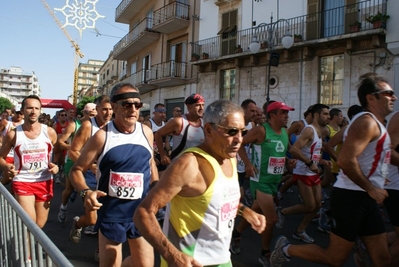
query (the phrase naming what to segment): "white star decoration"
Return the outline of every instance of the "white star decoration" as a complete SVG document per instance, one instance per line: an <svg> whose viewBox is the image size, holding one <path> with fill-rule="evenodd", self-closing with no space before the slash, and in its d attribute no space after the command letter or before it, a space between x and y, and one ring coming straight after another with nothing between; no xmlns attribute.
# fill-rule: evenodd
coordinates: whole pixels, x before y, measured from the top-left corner
<svg viewBox="0 0 399 267"><path fill-rule="evenodd" d="M66 18L66 21L63 27L68 26L74 26L79 32L80 37L82 37L82 33L84 29L91 28L95 28L95 21L100 18L104 18L106 17L101 15L95 10L95 6L98 0L86 0L82 1L74 0L66 0L65 6L61 8L54 8L58 11L61 11Z"/></svg>

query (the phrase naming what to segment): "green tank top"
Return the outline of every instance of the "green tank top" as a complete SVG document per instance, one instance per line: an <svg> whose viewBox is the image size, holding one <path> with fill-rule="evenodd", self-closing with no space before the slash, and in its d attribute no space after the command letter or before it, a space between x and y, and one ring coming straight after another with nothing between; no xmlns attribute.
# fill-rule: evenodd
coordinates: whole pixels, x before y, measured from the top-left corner
<svg viewBox="0 0 399 267"><path fill-rule="evenodd" d="M265 140L260 144L253 144L252 157L251 163L257 168L258 172L255 177L251 177L250 179L257 182L264 183L279 183L284 172L286 155L288 147L289 138L286 129L282 129L280 134L277 133L266 123L262 125L265 128L266 134Z"/></svg>

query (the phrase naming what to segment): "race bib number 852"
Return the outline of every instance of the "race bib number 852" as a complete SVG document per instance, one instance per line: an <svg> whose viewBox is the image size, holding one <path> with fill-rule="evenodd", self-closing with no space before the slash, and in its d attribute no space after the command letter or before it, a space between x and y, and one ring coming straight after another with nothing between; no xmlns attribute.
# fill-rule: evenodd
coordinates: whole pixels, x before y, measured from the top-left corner
<svg viewBox="0 0 399 267"><path fill-rule="evenodd" d="M114 197L121 199L130 199L132 200L136 199L140 199L143 193L143 173L138 173L116 172L110 170L109 187L109 193L108 191L109 196Z"/></svg>

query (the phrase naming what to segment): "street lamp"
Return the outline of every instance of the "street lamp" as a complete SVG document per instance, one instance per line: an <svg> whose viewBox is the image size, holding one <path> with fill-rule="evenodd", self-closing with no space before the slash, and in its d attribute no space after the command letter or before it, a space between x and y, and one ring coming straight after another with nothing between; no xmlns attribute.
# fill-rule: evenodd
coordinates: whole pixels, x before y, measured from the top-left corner
<svg viewBox="0 0 399 267"><path fill-rule="evenodd" d="M269 95L270 91L270 72L271 66L278 66L279 60L279 54L276 52L274 52L274 37L276 26L279 22L284 21L288 26L286 31L281 41L284 48L289 49L293 44L294 40L291 33L289 28L290 26L288 20L284 19L280 19L273 23L273 16L271 16L271 20L269 24L265 23L262 23L257 26L255 30L255 34L252 39L252 41L249 46L249 50L254 54L258 52L260 48L260 44L258 40L257 33L259 28L263 26L267 26L267 34L268 32L267 41L266 39L270 53L270 56L268 68L267 91L266 103L269 103L270 99Z"/></svg>

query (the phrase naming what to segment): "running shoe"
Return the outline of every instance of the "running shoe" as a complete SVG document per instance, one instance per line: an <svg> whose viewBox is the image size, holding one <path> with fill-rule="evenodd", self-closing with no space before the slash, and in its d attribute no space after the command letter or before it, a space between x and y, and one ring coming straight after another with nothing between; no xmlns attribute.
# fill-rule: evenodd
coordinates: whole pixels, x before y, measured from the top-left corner
<svg viewBox="0 0 399 267"><path fill-rule="evenodd" d="M80 242L81 238L81 234L82 228L78 228L77 225L78 220L79 222L79 217L77 216L73 218L72 227L70 233L70 237L71 241L72 241L76 244Z"/></svg>
<svg viewBox="0 0 399 267"><path fill-rule="evenodd" d="M305 231L301 232L297 232L297 231L296 229L292 235L293 238L298 240L302 240L303 242L311 244L312 243L314 243L314 239L307 235L307 233Z"/></svg>
<svg viewBox="0 0 399 267"><path fill-rule="evenodd" d="M78 193L74 190L70 196L69 201L72 203L76 200L77 194Z"/></svg>
<svg viewBox="0 0 399 267"><path fill-rule="evenodd" d="M272 266L270 264L270 257L271 253L267 253L267 254L262 256L261 254L258 259L260 263L261 263L263 267L268 267Z"/></svg>
<svg viewBox="0 0 399 267"><path fill-rule="evenodd" d="M284 236L279 236L277 239L274 250L271 254L270 259L270 265L273 267L278 267L282 266L282 263L291 261L290 260L290 257L286 256L283 251L283 248L289 245L290 244L286 237Z"/></svg>
<svg viewBox="0 0 399 267"><path fill-rule="evenodd" d="M318 224L319 222L318 230L322 232L325 232L330 233L331 229L331 225L329 223L329 218L327 214L326 213L326 209L324 208L320 208L319 215L320 213Z"/></svg>
<svg viewBox="0 0 399 267"><path fill-rule="evenodd" d="M65 210L61 208L60 209L58 215L58 221L62 223L66 222L67 218L67 212L66 208Z"/></svg>
<svg viewBox="0 0 399 267"><path fill-rule="evenodd" d="M239 246L241 238L242 237L238 237L234 238L232 236L232 239L230 245L230 252L235 255L241 254L240 253L241 251Z"/></svg>
<svg viewBox="0 0 399 267"><path fill-rule="evenodd" d="M277 198L279 201L283 200L283 194L281 192L277 192Z"/></svg>
<svg viewBox="0 0 399 267"><path fill-rule="evenodd" d="M93 225L85 227L84 233L87 235L96 235L97 233L98 232L94 230L94 227L96 226Z"/></svg>
<svg viewBox="0 0 399 267"><path fill-rule="evenodd" d="M372 262L367 250L364 245L360 239L357 239L355 243L353 248L354 250L354 260L357 267L370 267L372 266Z"/></svg>
<svg viewBox="0 0 399 267"><path fill-rule="evenodd" d="M285 220L285 216L281 213L282 207L278 207L276 211L277 211L278 221L276 224L276 227L280 229L282 229L284 225Z"/></svg>

